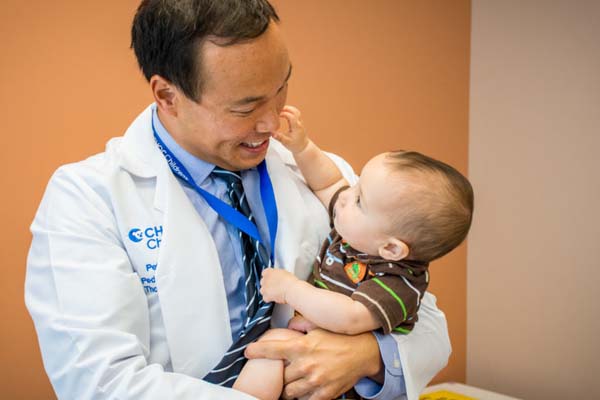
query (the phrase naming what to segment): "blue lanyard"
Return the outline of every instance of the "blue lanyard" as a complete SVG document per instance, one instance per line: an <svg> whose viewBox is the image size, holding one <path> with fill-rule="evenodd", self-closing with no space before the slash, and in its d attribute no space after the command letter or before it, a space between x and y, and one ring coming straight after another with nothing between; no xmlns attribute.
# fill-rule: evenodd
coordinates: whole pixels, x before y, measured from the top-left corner
<svg viewBox="0 0 600 400"><path fill-rule="evenodd" d="M266 249L266 246L259 233L256 225L240 212L218 198L197 185L191 175L164 143L160 138L155 128L153 117L152 120L152 128L155 140L159 148L165 157L173 173L191 186L199 195L203 197L210 207L219 215L229 223L261 243ZM274 250L278 220L278 213L272 184L267 169L264 159L257 167L260 178L260 191L269 230L270 240L270 256L271 266L274 266Z"/></svg>

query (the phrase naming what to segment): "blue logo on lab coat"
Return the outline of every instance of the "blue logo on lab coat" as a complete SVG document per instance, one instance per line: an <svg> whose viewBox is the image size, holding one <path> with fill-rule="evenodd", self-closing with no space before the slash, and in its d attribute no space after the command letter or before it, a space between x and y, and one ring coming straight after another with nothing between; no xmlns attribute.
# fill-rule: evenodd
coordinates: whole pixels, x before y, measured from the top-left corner
<svg viewBox="0 0 600 400"><path fill-rule="evenodd" d="M136 228L130 230L129 235L128 235L130 240L137 243L143 240L143 233L140 229Z"/></svg>
<svg viewBox="0 0 600 400"><path fill-rule="evenodd" d="M159 248L162 238L163 228L161 224L160 226L153 226L145 228L134 228L129 231L128 236L130 240L135 243L139 243L143 241L148 249L153 250Z"/></svg>

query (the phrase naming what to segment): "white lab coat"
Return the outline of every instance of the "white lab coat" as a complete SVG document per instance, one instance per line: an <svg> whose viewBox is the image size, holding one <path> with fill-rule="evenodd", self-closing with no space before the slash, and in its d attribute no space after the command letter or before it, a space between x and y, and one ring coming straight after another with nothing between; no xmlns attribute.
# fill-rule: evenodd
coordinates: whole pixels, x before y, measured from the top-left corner
<svg viewBox="0 0 600 400"><path fill-rule="evenodd" d="M210 234L155 144L150 126L151 112L149 107L133 123L122 138L111 139L104 152L81 162L60 167L51 179L32 226L33 239L28 259L25 300L36 327L46 370L59 399L251 399L246 394L204 382L200 378L216 365L231 344L227 302L217 250ZM266 157L278 207L279 225L276 243L276 264L303 277L308 276L311 264L329 228L325 210L304 183L289 152L273 140ZM422 302L417 326L410 335L396 336L402 361L409 398L416 399L421 389L446 363L450 352L445 317L436 307L434 295L426 294ZM278 306L273 318L274 325L284 326L292 311ZM332 156L349 180L356 179L347 163Z"/></svg>

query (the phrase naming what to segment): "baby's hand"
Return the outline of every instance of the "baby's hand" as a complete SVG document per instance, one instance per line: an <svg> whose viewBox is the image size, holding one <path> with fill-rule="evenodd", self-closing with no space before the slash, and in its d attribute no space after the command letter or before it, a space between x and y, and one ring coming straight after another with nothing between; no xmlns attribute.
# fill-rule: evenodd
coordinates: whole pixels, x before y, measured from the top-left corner
<svg viewBox="0 0 600 400"><path fill-rule="evenodd" d="M296 276L286 270L271 268L263 269L262 278L260 282L261 287L260 292L262 295L265 302L275 302L281 304L285 304L286 302L285 298L286 292L290 289L293 284L299 280Z"/></svg>
<svg viewBox="0 0 600 400"><path fill-rule="evenodd" d="M287 104L280 113L280 117L285 118L288 123L288 127L287 131L277 131L273 133L273 137L280 142L289 150L294 154L300 153L301 151L305 149L309 142L309 140L307 136L301 120L301 114L298 109Z"/></svg>

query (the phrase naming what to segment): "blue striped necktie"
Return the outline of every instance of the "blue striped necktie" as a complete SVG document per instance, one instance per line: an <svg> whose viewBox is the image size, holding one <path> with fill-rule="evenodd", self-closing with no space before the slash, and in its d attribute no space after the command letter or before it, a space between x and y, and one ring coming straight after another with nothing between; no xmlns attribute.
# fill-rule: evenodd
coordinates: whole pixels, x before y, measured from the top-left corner
<svg viewBox="0 0 600 400"><path fill-rule="evenodd" d="M241 245L245 276L246 304L246 309L249 321L255 315L262 297L258 289L258 284L263 268L269 264L269 258L267 252L261 243L244 232L238 230ZM241 178L238 172L228 171L216 166L213 172L213 176L219 178L227 183L227 194L231 202L231 206L248 218L252 223L256 224L243 189Z"/></svg>
<svg viewBox="0 0 600 400"><path fill-rule="evenodd" d="M264 302L260 294L258 286L263 269L269 267L269 257L264 247L261 243L240 230L238 230L241 245L245 276L246 304L247 317L240 337L235 341L219 363L203 379L209 382L225 386L231 387L246 361L243 352L248 345L256 340L269 328L273 304ZM233 207L255 224L255 220L253 216L244 192L239 172L228 171L216 166L212 173L214 177L223 180L227 185L227 194Z"/></svg>

